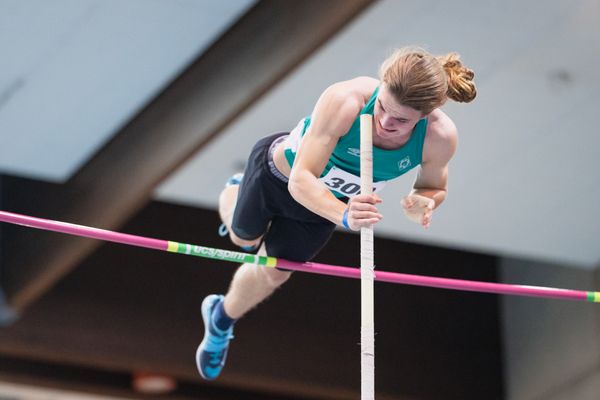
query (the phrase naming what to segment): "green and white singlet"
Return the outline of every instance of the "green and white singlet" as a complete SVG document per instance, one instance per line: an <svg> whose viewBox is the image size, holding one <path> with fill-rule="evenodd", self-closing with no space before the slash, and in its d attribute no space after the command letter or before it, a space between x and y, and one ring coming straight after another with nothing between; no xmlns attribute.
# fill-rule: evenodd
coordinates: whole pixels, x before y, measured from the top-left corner
<svg viewBox="0 0 600 400"><path fill-rule="evenodd" d="M340 138L320 178L337 198L352 197L360 193L360 115L366 114L373 115L375 102L379 88L377 88L359 114L348 132ZM423 118L416 124L407 143L398 149L388 150L373 146L373 191L378 192L384 187L385 183L402 175L421 164L423 148L427 126L427 119ZM301 141L311 122L310 116L301 120L297 126L290 132L290 136L286 141L285 156L291 168Z"/></svg>

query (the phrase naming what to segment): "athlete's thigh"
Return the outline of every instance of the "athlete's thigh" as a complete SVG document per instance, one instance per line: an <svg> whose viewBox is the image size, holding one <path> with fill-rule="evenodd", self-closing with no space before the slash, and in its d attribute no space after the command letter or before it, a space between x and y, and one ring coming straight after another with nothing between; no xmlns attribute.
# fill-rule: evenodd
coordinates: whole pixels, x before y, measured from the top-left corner
<svg viewBox="0 0 600 400"><path fill-rule="evenodd" d="M240 238L246 240L253 240L258 238L266 232L269 222L272 217L269 202L269 194L272 190L270 186L272 185L266 174L267 172L265 166L266 156L272 137L266 137L257 142L250 153L239 189L236 205L232 221L232 231Z"/></svg>
<svg viewBox="0 0 600 400"><path fill-rule="evenodd" d="M306 222L280 217L275 217L272 221L268 232L265 238L266 249L269 256L300 262L308 261L315 257L328 241L335 230L336 225L326 220L322 222Z"/></svg>

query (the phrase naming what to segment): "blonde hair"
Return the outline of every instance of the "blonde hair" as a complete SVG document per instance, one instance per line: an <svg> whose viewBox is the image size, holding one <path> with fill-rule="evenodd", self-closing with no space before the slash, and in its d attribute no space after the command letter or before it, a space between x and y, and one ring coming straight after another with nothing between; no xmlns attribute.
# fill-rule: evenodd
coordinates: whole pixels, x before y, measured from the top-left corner
<svg viewBox="0 0 600 400"><path fill-rule="evenodd" d="M476 87L473 81L474 72L462 64L457 53L450 53L437 57L418 47L404 47L397 50L387 59L382 64L379 71L380 79L387 87L400 104L416 109L425 115L444 104L448 98L458 102L468 103L476 97Z"/></svg>

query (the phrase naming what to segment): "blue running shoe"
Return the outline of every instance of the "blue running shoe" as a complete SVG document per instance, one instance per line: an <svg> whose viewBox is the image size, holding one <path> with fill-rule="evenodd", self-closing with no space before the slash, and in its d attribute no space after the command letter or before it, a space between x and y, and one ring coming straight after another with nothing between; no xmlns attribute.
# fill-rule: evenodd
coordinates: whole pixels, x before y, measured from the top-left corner
<svg viewBox="0 0 600 400"><path fill-rule="evenodd" d="M202 377L207 380L213 380L217 378L225 364L229 343L233 336L233 325L226 331L222 331L215 326L212 316L214 309L218 302L223 300L224 296L214 294L206 297L202 302L201 311L205 329L204 337L196 352L196 361L198 370Z"/></svg>
<svg viewBox="0 0 600 400"><path fill-rule="evenodd" d="M236 173L228 179L225 185L225 187L231 186L234 185L239 185L241 182L243 178L244 174L242 173Z"/></svg>

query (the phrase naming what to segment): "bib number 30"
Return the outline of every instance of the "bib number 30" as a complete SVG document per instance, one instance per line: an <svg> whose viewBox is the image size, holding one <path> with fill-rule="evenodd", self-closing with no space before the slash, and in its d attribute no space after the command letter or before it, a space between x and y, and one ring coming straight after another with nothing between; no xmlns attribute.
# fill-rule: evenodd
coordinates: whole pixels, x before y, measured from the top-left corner
<svg viewBox="0 0 600 400"><path fill-rule="evenodd" d="M337 191L347 196L351 196L356 195L360 193L360 185L351 182L347 183L344 179L335 177L329 180L324 182L326 186L333 190Z"/></svg>
<svg viewBox="0 0 600 400"><path fill-rule="evenodd" d="M326 175L320 178L323 183L332 191L342 194L342 195L350 198L359 194L361 189L360 182L360 177L354 175L338 168L332 167ZM373 192L381 190L386 183L382 181L373 183Z"/></svg>

